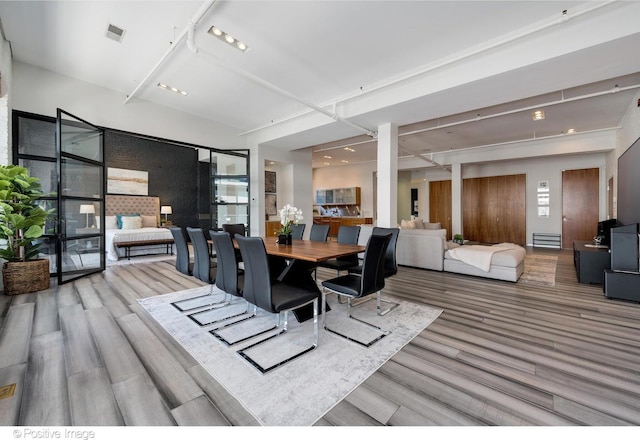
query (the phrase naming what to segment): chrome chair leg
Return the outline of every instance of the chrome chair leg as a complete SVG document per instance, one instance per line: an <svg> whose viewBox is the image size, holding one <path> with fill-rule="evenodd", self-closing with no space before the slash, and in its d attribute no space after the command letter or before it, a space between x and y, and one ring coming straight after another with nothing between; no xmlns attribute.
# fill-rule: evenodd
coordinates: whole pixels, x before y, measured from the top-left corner
<svg viewBox="0 0 640 440"><path fill-rule="evenodd" d="M364 343L344 333L342 333L328 327L326 323L326 312L325 308L326 288L323 288L322 293L322 316L322 320L323 328L327 331L349 340L365 347L369 347L391 333L390 331L384 330L380 327L359 318L355 317L351 314L352 302L353 297L346 295L342 295L336 292L331 291L339 296L337 297L344 296L347 298L347 312L348 318L352 319L380 331L382 334L368 343Z"/></svg>
<svg viewBox="0 0 640 440"><path fill-rule="evenodd" d="M209 293L195 297L183 300L176 301L171 304L175 307L182 312L188 312L192 310L199 309L203 307L209 307L216 308L216 306L224 306L227 301L227 294L225 291L221 301L209 302L209 303L187 308L182 308L179 304L199 298L204 298L209 296L213 297L214 295L213 290L214 284L210 284L210 288Z"/></svg>
<svg viewBox="0 0 640 440"><path fill-rule="evenodd" d="M277 327L281 326L281 330L277 333L248 346L236 352L263 374L267 373L317 348L318 344L318 298L313 298L315 299L295 308L301 307L310 303L313 303L313 314L314 340L311 346L269 367L265 368L256 362L247 352L248 350L285 333L288 328L288 310L280 312L278 316L278 323Z"/></svg>
<svg viewBox="0 0 640 440"><path fill-rule="evenodd" d="M234 318L244 316L248 316L241 320L234 321L234 323L243 321L252 317L256 314L249 316L250 312L250 303L245 301L246 304L246 310L242 312L235 314L226 316L216 320L203 322L197 318L199 314L200 315L212 310L216 310L224 308L226 306L215 307L211 307L191 313L187 315L190 318L200 326L202 327L211 325L230 320ZM230 297L227 305L232 305L233 296L229 295ZM245 300L240 298L241 302Z"/></svg>

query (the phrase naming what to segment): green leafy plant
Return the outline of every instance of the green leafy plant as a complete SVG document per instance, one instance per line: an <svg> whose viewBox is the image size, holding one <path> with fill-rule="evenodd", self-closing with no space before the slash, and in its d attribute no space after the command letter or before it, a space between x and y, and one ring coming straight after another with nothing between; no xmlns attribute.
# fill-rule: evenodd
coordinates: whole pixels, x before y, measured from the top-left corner
<svg viewBox="0 0 640 440"><path fill-rule="evenodd" d="M38 259L40 242L35 240L43 235L46 221L53 209L45 210L38 205L38 200L43 194L38 178L30 177L26 168L13 165L4 166L0 164L0 240L4 240L0 247L0 256L8 261L25 261Z"/></svg>
<svg viewBox="0 0 640 440"><path fill-rule="evenodd" d="M464 242L463 235L461 234L455 234L453 237L453 241L456 243L462 244Z"/></svg>

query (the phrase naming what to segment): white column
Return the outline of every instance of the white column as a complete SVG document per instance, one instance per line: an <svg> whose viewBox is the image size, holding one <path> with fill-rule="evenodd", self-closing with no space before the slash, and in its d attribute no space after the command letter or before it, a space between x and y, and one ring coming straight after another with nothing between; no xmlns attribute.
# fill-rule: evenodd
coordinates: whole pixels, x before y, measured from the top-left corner
<svg viewBox="0 0 640 440"><path fill-rule="evenodd" d="M377 226L386 227L396 227L397 223L397 201L398 197L397 193L398 179L398 128L396 124L388 123L378 127L377 160Z"/></svg>
<svg viewBox="0 0 640 440"><path fill-rule="evenodd" d="M452 182L451 186L452 196L452 237L456 234L461 234L464 236L463 232L462 213L462 169L460 163L452 163Z"/></svg>
<svg viewBox="0 0 640 440"><path fill-rule="evenodd" d="M250 168L249 172L250 182L250 203L249 207L250 211L251 225L249 235L254 236L263 236L265 233L265 207L264 192L265 188L264 181L265 170L264 161L264 149L256 145L249 145L250 153Z"/></svg>

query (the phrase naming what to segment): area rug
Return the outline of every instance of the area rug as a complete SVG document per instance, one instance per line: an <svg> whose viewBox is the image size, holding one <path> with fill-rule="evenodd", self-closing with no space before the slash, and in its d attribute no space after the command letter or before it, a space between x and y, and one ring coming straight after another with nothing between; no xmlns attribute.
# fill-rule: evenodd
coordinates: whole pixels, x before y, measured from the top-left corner
<svg viewBox="0 0 640 440"><path fill-rule="evenodd" d="M524 264L524 271L517 283L532 284L546 286L555 286L555 280L557 261L557 256L549 255L532 255L526 254Z"/></svg>
<svg viewBox="0 0 640 440"><path fill-rule="evenodd" d="M212 326L201 326L171 304L175 301L198 297L210 292L207 286L139 300L142 307L262 424L268 426L311 426L438 317L443 311L400 300L400 306L385 316L379 318L375 312L375 299L355 308L354 315L370 319L391 333L367 348L323 330L320 325L318 348L282 366L263 374L238 354L238 350L250 344L249 342L228 346L210 333ZM310 345L313 339L312 319L299 324L291 314L287 333L272 339L261 348L263 353L255 353L255 357L265 356L264 362L269 362L269 357L285 356L293 350ZM339 305L334 295L328 295L327 301L332 310L326 313L329 326L343 330L358 323L346 317L346 305ZM262 326L266 321L275 322L277 316L261 312L256 317L219 332L231 330L238 332L241 327ZM232 314L232 308L244 309L244 300L236 299L236 304L216 312ZM377 338L379 331L372 329L357 337Z"/></svg>

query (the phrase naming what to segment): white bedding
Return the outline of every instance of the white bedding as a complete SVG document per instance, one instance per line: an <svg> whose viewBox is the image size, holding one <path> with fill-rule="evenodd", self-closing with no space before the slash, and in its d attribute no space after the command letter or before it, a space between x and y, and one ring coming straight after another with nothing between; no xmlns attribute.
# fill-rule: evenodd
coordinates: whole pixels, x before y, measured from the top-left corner
<svg viewBox="0 0 640 440"><path fill-rule="evenodd" d="M502 243L491 246L471 245L461 246L447 251L451 258L456 259L480 269L486 272L489 272L491 264L494 254L505 251L521 248L521 246L509 243Z"/></svg>
<svg viewBox="0 0 640 440"><path fill-rule="evenodd" d="M173 239L170 229L162 228L145 227L137 229L106 229L105 232L107 259L113 261L117 261L119 257L124 256L123 250L118 251L114 244L119 242L167 239ZM131 248L131 255L142 254L147 254L161 252L166 252L166 245L161 246L145 247L140 249L136 248Z"/></svg>

